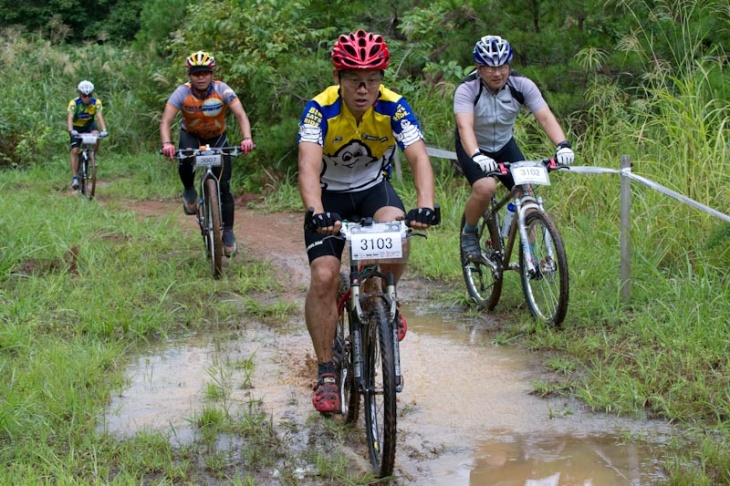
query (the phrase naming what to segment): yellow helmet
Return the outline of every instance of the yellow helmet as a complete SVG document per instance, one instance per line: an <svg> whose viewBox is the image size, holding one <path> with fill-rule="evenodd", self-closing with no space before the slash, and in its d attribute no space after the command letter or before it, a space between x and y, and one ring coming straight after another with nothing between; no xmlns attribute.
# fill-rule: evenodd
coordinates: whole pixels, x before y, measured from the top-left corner
<svg viewBox="0 0 730 486"><path fill-rule="evenodd" d="M201 50L192 54L187 58L186 63L188 73L200 72L204 71L213 72L216 63L214 57L207 52Z"/></svg>

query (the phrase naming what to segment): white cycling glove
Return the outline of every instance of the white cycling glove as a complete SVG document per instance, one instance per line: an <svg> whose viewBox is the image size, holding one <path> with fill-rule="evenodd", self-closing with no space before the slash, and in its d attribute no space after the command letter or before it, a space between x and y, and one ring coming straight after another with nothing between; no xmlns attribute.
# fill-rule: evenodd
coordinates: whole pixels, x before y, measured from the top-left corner
<svg viewBox="0 0 730 486"><path fill-rule="evenodd" d="M102 138L104 138L108 136L108 132L106 130L102 130L99 135Z"/></svg>
<svg viewBox="0 0 730 486"><path fill-rule="evenodd" d="M473 155L472 160L486 173L493 172L497 170L498 166L495 160L480 153Z"/></svg>
<svg viewBox="0 0 730 486"><path fill-rule="evenodd" d="M557 145L557 151L555 157L557 162L562 165L571 165L574 160L574 152L572 151L570 143L565 141Z"/></svg>

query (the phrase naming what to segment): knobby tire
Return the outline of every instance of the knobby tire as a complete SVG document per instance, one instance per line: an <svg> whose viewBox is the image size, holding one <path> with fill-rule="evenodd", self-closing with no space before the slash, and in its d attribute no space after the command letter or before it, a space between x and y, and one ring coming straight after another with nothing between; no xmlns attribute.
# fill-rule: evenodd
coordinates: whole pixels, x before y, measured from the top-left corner
<svg viewBox="0 0 730 486"><path fill-rule="evenodd" d="M222 228L218 188L216 181L212 178L208 178L205 182L204 189L204 237L206 244L207 254L211 267L211 272L214 278L220 278L222 271L222 258L223 254L222 241Z"/></svg>
<svg viewBox="0 0 730 486"><path fill-rule="evenodd" d="M95 196L96 178L96 172L97 166L95 158L95 154L90 153L87 163L87 167L85 173L85 178L89 181L86 183L87 193L87 197L92 200Z"/></svg>
<svg viewBox="0 0 730 486"><path fill-rule="evenodd" d="M535 236L533 255L537 267L534 273L530 274L526 266L524 250L521 244L519 255L521 280L524 294L528 307L534 318L548 324L557 326L562 323L567 313L569 297L569 277L567 257L564 245L556 226L552 220L546 213L539 211L531 211L525 218L527 234ZM552 259L548 254L548 247L552 248Z"/></svg>
<svg viewBox="0 0 730 486"><path fill-rule="evenodd" d="M384 302L379 296L371 300L368 325L363 328L363 344L365 359L363 372L365 377L364 408L366 433L371 463L380 477L390 476L393 472L395 457L397 425L396 416L396 381L394 348L392 323L388 321Z"/></svg>
<svg viewBox="0 0 730 486"><path fill-rule="evenodd" d="M339 377L341 388L341 401L343 409L343 421L348 424L355 423L359 417L360 395L354 372L353 335L353 326L359 325L354 314L348 310L346 303L339 313L334 346L335 365L339 371ZM350 288L349 277L346 272L340 272L341 283L337 298L338 304L343 296L349 296L348 292Z"/></svg>
<svg viewBox="0 0 730 486"><path fill-rule="evenodd" d="M476 304L489 311L494 309L501 295L503 278L503 274L501 270L495 273L490 266L483 262L468 260L460 245L460 258L463 275L469 295ZM481 217L478 233L483 255L489 256L498 255L503 255L502 246L498 228L494 218ZM465 215L462 215L459 233L461 238L465 224Z"/></svg>
<svg viewBox="0 0 730 486"><path fill-rule="evenodd" d="M89 199L93 199L95 194L96 174L96 165L93 156L88 152L82 152L79 156L80 171L79 180L80 184L79 191L81 195Z"/></svg>

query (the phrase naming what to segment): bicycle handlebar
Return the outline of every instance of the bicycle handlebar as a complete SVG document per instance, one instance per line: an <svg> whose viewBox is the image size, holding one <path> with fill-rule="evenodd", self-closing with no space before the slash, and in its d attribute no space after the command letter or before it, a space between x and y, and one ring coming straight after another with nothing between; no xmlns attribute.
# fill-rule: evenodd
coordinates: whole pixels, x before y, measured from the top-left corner
<svg viewBox="0 0 730 486"><path fill-rule="evenodd" d="M305 229L312 231L315 230L314 223L313 225L314 207L309 207L305 214L305 218L304 225ZM441 215L440 204L434 204L435 222L429 226L434 226L440 224L441 220ZM357 222L354 223L366 226L372 223L372 218L359 218L361 219ZM405 225L410 229L412 221L404 218Z"/></svg>
<svg viewBox="0 0 730 486"><path fill-rule="evenodd" d="M107 133L102 135L101 133L78 133L74 138L80 140L82 144L90 145L94 145L100 139L108 137L110 135Z"/></svg>
<svg viewBox="0 0 730 486"><path fill-rule="evenodd" d="M226 155L236 157L244 154L243 150L241 150L240 146L231 146L227 147L212 147L190 148L180 148L176 149L174 158L180 160L203 155ZM163 156L163 152L161 149L157 152ZM254 144L254 150L256 147Z"/></svg>
<svg viewBox="0 0 730 486"><path fill-rule="evenodd" d="M509 174L509 167L513 164L524 162L528 162L539 163L545 166L549 172L557 170L570 170L570 165L560 164L553 158L545 158L541 160L531 161L526 160L511 162L498 162L498 169L487 173L488 176L501 176Z"/></svg>

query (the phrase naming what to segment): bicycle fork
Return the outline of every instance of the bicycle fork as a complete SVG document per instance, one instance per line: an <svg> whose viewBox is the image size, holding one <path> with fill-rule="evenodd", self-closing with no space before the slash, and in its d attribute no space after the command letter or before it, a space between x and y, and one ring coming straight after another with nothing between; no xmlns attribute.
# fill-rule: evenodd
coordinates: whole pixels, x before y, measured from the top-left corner
<svg viewBox="0 0 730 486"><path fill-rule="evenodd" d="M536 210L544 213L543 199L539 196L535 197L531 196L525 196L516 200L518 219L518 225L523 252L525 256L524 262L530 275L536 275L538 266L534 256L534 241L538 235L529 235L526 225L526 215L529 210ZM543 233L542 237L545 242L546 256L553 261L555 260L553 246L547 229L543 227Z"/></svg>
<svg viewBox="0 0 730 486"><path fill-rule="evenodd" d="M207 204L218 204L218 213L221 218L221 229L222 227L222 207L220 195L220 184L218 179L209 169L201 179L200 187L201 189L199 197L198 212L198 221L204 238L213 227L213 222L207 219L209 213L206 209L207 205L205 196L206 192L206 181L210 178L214 180L216 184L218 196L218 201L209 200Z"/></svg>
<svg viewBox="0 0 730 486"><path fill-rule="evenodd" d="M385 299L388 309L386 317L389 323L392 323L392 333L391 337L394 348L394 363L396 383L396 392L402 392L404 384L404 380L401 372L399 348L399 343L395 318L397 306L395 284L393 274L388 274L386 290L384 294ZM363 349L362 342L361 323L352 330L352 334L354 353L354 377L361 389L365 389L363 378ZM351 302L353 302L353 311L357 317L358 323L368 322L368 316L360 304L360 282L354 280L351 287Z"/></svg>

